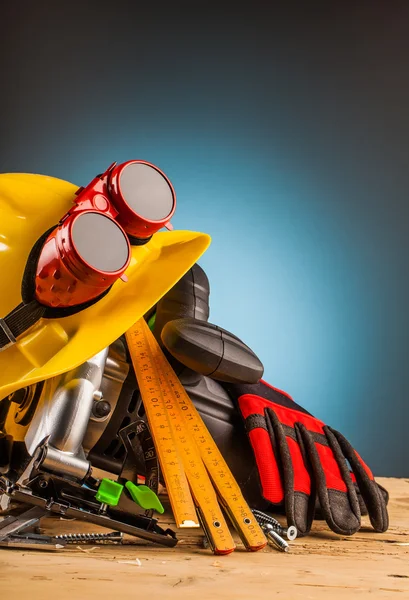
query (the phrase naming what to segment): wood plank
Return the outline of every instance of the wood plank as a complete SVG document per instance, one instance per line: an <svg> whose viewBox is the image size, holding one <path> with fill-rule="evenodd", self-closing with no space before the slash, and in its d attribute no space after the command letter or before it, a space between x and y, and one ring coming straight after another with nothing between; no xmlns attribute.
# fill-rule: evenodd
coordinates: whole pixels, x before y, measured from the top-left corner
<svg viewBox="0 0 409 600"><path fill-rule="evenodd" d="M241 599L282 597L332 600L362 598L409 598L409 479L380 478L379 482L387 488L391 496L389 507L391 525L389 531L383 534L376 534L370 529L365 517L363 529L352 537L343 537L330 532L324 523L316 522L311 536L292 541L290 553L285 554L269 547L258 553L246 553L237 537L238 550L226 557L216 557L202 545L203 535L201 530L178 530L179 544L172 550L127 537L123 546L74 546L57 553L0 549L0 600L18 600L25 597L46 600L72 600L97 597L103 599L140 597L159 598L200 598ZM43 521L44 532L65 533L83 531L98 531L98 528L81 523L54 518ZM172 525L168 514L160 523Z"/></svg>

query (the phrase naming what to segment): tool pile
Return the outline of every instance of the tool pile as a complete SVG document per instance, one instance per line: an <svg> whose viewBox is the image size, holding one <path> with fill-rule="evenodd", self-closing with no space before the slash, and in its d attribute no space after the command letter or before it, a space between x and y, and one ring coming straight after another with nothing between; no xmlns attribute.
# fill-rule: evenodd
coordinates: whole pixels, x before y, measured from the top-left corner
<svg viewBox="0 0 409 600"><path fill-rule="evenodd" d="M388 529L387 493L376 481L361 457L340 433L317 419L285 393L262 380L264 366L254 352L232 333L208 322L210 289L207 276L196 262L211 241L205 234L158 230L169 223L175 209L175 195L168 178L156 167L143 161L129 161L120 166L112 165L83 189L44 176L0 175L0 206L6 215L0 231L5 248L0 254L0 270L10 275L0 292L0 450L0 542L0 546L59 550L73 543L122 543L124 533L172 548L178 541L174 530L162 528L156 515L165 512L158 495L160 483L166 488L177 529L202 527L211 550L221 556L236 550L230 526L235 528L246 550L258 551L269 543L285 553L295 536L309 534L314 518L324 518L333 532L350 536L360 528L362 515L367 513L376 532ZM105 527L110 533L44 535L38 528L41 519L52 514ZM40 216L22 235L21 217L37 202ZM270 513L284 514L289 526L283 527ZM89 221L96 226L86 231L82 225Z"/></svg>

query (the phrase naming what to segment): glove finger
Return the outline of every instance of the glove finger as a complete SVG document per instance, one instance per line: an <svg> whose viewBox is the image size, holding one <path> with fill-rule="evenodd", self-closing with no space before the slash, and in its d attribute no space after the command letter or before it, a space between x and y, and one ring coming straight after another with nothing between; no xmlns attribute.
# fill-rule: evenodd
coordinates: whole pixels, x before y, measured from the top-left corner
<svg viewBox="0 0 409 600"><path fill-rule="evenodd" d="M383 497L385 504L387 507L389 500L389 492L382 486L379 483L375 482L377 486L378 487L382 497Z"/></svg>
<svg viewBox="0 0 409 600"><path fill-rule="evenodd" d="M314 515L315 501L315 490L311 490L311 477L306 467L304 459L293 428L282 424L272 409L267 408L265 412L267 426L283 479L285 508L288 525L295 525L300 536L305 535L310 531Z"/></svg>
<svg viewBox="0 0 409 600"><path fill-rule="evenodd" d="M245 395L239 398L239 407L244 419L245 427L249 440L253 450L259 476L262 495L265 499L273 504L281 504L284 499L284 492L279 468L272 444L264 415L264 404L260 404L254 396L249 395Z"/></svg>
<svg viewBox="0 0 409 600"><path fill-rule="evenodd" d="M355 490L357 494L358 499L362 516L367 516L368 512L367 507L365 503L359 488L354 473L350 471L351 478L354 483ZM381 494L387 506L389 499L389 494L385 488L379 484L380 483L375 482L378 487Z"/></svg>
<svg viewBox="0 0 409 600"><path fill-rule="evenodd" d="M388 529L389 521L387 509L388 494L386 490L377 484L370 469L355 450L345 437L337 431L327 426L328 431L333 435L350 465L355 476L357 484L368 511L368 515L375 531L379 532L383 532Z"/></svg>
<svg viewBox="0 0 409 600"><path fill-rule="evenodd" d="M358 498L352 482L346 462L336 438L331 432L327 432L325 425L323 429L326 435L309 432L303 423L297 423L296 428L303 440L311 465L313 472L321 509L324 517L328 525L333 531L342 535L351 535L359 529L361 522L361 515Z"/></svg>

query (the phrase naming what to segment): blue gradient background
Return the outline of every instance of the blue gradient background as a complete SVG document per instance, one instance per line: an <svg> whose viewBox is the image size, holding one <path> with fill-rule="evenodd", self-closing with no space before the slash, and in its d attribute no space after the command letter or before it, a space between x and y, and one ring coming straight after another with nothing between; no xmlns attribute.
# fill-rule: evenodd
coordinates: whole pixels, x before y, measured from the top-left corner
<svg viewBox="0 0 409 600"><path fill-rule="evenodd" d="M214 241L201 262L211 282L211 321L233 331L255 350L265 364L265 379L292 394L299 403L347 436L378 475L409 476L408 422L409 186L409 6L406 2L296 3L268 10L265 3L249 3L247 12L206 3L171 3L165 12L130 2L18 3L2 8L0 170L40 172L84 184L113 161L143 158L159 165L173 181L178 199L174 227L209 232Z"/></svg>

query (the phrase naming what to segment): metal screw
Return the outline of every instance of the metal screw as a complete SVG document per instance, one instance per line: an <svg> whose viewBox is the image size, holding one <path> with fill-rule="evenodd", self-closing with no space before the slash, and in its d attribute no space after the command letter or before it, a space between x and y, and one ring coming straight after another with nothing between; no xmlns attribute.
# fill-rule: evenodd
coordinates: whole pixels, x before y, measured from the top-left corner
<svg viewBox="0 0 409 600"><path fill-rule="evenodd" d="M278 534L271 524L265 524L261 526L263 530L266 535L268 542L283 552L289 552L289 546L287 542Z"/></svg>
<svg viewBox="0 0 409 600"><path fill-rule="evenodd" d="M292 541L296 539L298 534L298 531L296 527L295 526L291 526L287 528L285 528L283 529L283 533L286 535L288 540Z"/></svg>
<svg viewBox="0 0 409 600"><path fill-rule="evenodd" d="M255 509L251 509L258 522L261 526L265 524L270 524L276 532L277 531L280 535L286 535L287 539L291 541L295 540L298 534L297 528L294 526L290 526L287 528L283 527L275 518L261 511Z"/></svg>
<svg viewBox="0 0 409 600"><path fill-rule="evenodd" d="M80 543L86 544L89 543L117 543L121 544L123 540L123 533L115 531L108 533L82 533L66 534L55 536L55 539L64 541L69 544Z"/></svg>

